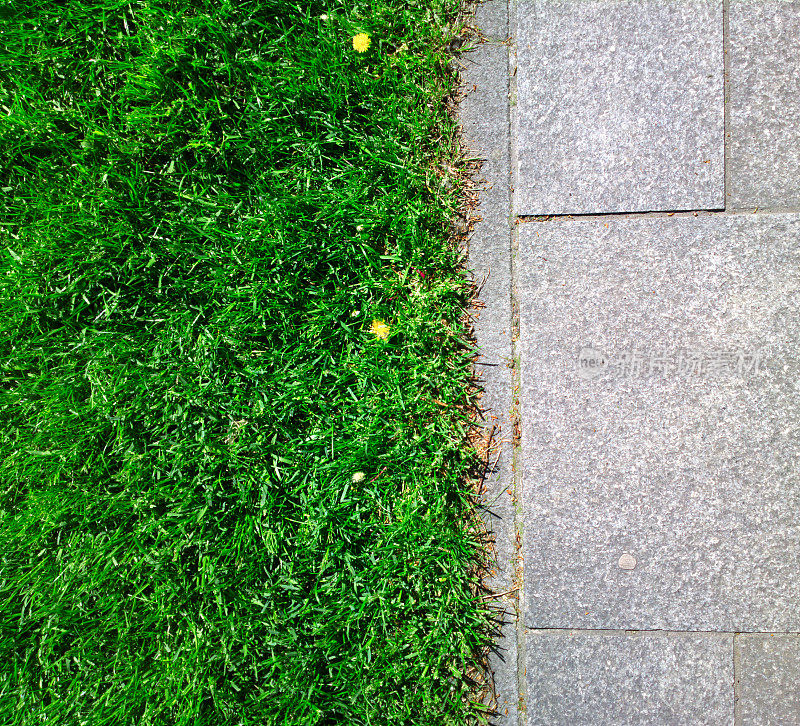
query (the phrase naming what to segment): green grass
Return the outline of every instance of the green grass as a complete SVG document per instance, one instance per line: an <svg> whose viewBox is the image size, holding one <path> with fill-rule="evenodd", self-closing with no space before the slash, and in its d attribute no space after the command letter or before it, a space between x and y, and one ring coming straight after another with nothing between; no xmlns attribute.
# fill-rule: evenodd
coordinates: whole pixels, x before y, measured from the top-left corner
<svg viewBox="0 0 800 726"><path fill-rule="evenodd" d="M458 0L362 0L294 5L286 0L195 2L88 0L14 0L0 9L0 724L467 724L480 712L472 672L487 641L489 618L477 577L485 561L468 478L477 457L465 443L472 392L462 318L470 293L450 231L460 183L443 171L458 158L453 125L444 103L455 79L444 48L454 34ZM373 37L368 53L355 53L350 38L362 30ZM391 326L388 341L369 331L374 318Z"/></svg>

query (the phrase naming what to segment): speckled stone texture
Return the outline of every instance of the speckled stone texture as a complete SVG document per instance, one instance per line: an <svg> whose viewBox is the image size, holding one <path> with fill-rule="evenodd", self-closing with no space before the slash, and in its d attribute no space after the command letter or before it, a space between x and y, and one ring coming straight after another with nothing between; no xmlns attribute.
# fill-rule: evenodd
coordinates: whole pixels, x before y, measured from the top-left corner
<svg viewBox="0 0 800 726"><path fill-rule="evenodd" d="M800 2L767 0L730 0L730 105L729 208L800 209L800 41Z"/></svg>
<svg viewBox="0 0 800 726"><path fill-rule="evenodd" d="M479 206L471 212L476 220L469 241L469 267L476 282L480 286L479 307L471 311L475 338L481 354L474 369L483 387L480 402L486 413L482 423L487 432L492 430L492 442L484 485L482 518L493 541L492 551L497 561L484 582L493 592L506 594L492 600L498 609L497 629L493 634L494 647L489 655L489 665L492 675L494 714L487 715L491 726L518 726L519 686L517 676L517 622L513 588L515 548L514 474L512 468L513 427L510 414L512 385L511 300L511 254L508 48L497 40L483 43L459 58L462 98L459 108L463 144L471 157L481 159L481 168L473 180L479 189ZM507 38L508 14L506 3L493 0L477 7L474 21L484 38Z"/></svg>
<svg viewBox="0 0 800 726"><path fill-rule="evenodd" d="M519 224L521 385L526 626L537 628L582 628L792 632L800 630L800 352L800 214L750 215L708 214L591 220L558 220ZM637 561L633 570L619 566L625 553Z"/></svg>
<svg viewBox="0 0 800 726"><path fill-rule="evenodd" d="M737 649L739 654L738 685L740 719L736 726L795 726L800 723L800 635L749 634L736 636Z"/></svg>
<svg viewBox="0 0 800 726"><path fill-rule="evenodd" d="M536 215L720 208L724 207L724 134L722 0L637 0L617 2L590 0L529 0L518 3L517 16L516 126L518 165L515 193L515 212L520 215Z"/></svg>
<svg viewBox="0 0 800 726"><path fill-rule="evenodd" d="M730 726L733 722L733 678L732 635L669 633L620 633L531 631L526 637L528 696L527 704L528 726Z"/></svg>

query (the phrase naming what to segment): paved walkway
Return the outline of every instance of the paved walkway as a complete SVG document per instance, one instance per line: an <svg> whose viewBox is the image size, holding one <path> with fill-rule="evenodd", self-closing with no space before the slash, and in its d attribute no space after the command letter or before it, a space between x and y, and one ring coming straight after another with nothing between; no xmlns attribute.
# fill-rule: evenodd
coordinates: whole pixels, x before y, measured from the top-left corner
<svg viewBox="0 0 800 726"><path fill-rule="evenodd" d="M786 0L539 0L517 4L488 0L475 13L485 41L461 57L464 97L460 106L465 145L482 161L479 218L470 241L470 259L485 305L476 313L475 332L484 355L480 366L496 445L486 494L498 559L493 585L508 613L492 660L497 698L496 724L520 726L659 725L800 725L800 2Z"/></svg>

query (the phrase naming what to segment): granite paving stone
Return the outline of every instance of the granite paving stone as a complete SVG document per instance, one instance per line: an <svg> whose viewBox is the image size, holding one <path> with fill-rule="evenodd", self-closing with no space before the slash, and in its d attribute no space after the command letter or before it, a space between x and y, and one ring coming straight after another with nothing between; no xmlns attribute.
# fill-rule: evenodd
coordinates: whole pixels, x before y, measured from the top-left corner
<svg viewBox="0 0 800 726"><path fill-rule="evenodd" d="M669 633L620 633L532 631L526 635L527 661L527 726L702 726L730 726L733 722L733 680L732 635Z"/></svg>
<svg viewBox="0 0 800 726"><path fill-rule="evenodd" d="M743 634L736 636L739 654L738 685L740 719L735 726L795 726L800 723L800 637L796 634L789 635L771 634Z"/></svg>
<svg viewBox="0 0 800 726"><path fill-rule="evenodd" d="M519 274L525 583L525 622L529 627L774 632L800 631L800 471L796 465L800 451L800 214L707 214L535 222L519 224Z"/></svg>
<svg viewBox="0 0 800 726"><path fill-rule="evenodd" d="M515 121L517 156L515 214L540 215L662 210L717 209L724 207L724 132L722 0L633 0L613 2L593 0L524 0L517 5L517 56Z"/></svg>
<svg viewBox="0 0 800 726"><path fill-rule="evenodd" d="M495 0L481 2L475 7L474 24L484 38L504 41L508 41L509 30L508 23L509 19L508 6L506 2ZM508 87L508 70L506 66L504 77L498 87Z"/></svg>
<svg viewBox="0 0 800 726"><path fill-rule="evenodd" d="M486 422L500 434L486 480L484 522L494 541L497 564L486 581L506 614L489 658L497 707L490 724L632 726L650 724L800 725L800 468L800 43L800 0L727 0L727 35L723 40L723 0L492 0L477 7L475 21L487 42L460 57L465 95L459 114L468 156L481 158L478 217L469 244L469 268L483 285L474 321ZM521 449L514 449L516 396L521 412ZM520 622L516 622L516 583L523 577ZM724 57L728 70L727 106L723 98ZM531 214L555 219L518 220Z"/></svg>
<svg viewBox="0 0 800 726"><path fill-rule="evenodd" d="M730 0L730 104L729 208L800 209L800 41L800 2L781 0Z"/></svg>
<svg viewBox="0 0 800 726"><path fill-rule="evenodd" d="M492 445L488 456L481 512L496 561L484 583L496 593L508 593L495 599L498 621L488 662L491 671L494 713L488 716L490 726L517 726L519 693L517 674L517 615L513 597L515 522L513 491L511 397L512 375L511 309L510 190L508 75L508 47L498 42L484 42L459 58L463 97L459 106L462 140L472 159L481 159L481 168L472 179L479 189L478 207L472 211L474 226L469 241L468 267L480 288L479 308L472 310L473 333L481 355L475 368L482 387L480 403L485 412L482 424L486 433L491 432ZM493 1L478 9L474 20L484 36L507 37L507 6Z"/></svg>

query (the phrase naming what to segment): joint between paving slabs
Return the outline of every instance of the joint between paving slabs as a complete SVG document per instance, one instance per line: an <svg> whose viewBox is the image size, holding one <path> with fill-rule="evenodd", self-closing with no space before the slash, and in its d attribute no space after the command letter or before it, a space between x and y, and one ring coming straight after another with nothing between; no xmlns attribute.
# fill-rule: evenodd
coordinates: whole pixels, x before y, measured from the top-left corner
<svg viewBox="0 0 800 726"><path fill-rule="evenodd" d="M742 726L742 721L740 707L740 688L741 666L739 644L739 633L735 633L733 637L733 686L734 718L734 726Z"/></svg>
<svg viewBox="0 0 800 726"><path fill-rule="evenodd" d="M754 208L731 208L723 210L692 210L670 211L622 212L589 213L575 214L551 215L516 215L515 224L541 223L550 222L555 223L572 220L591 221L599 221L612 219L659 218L682 217L689 218L718 216L722 217L745 216L753 214L767 215L774 214L800 214L800 207L756 207Z"/></svg>
<svg viewBox="0 0 800 726"><path fill-rule="evenodd" d="M508 147L510 166L508 176L512 214L509 218L509 240L511 249L510 292L511 311L512 395L510 417L513 427L512 462L513 482L514 529L515 535L513 585L516 590L514 601L516 624L517 658L518 725L523 726L527 721L525 677L526 673L525 633L523 612L524 592L523 520L522 506L520 385L521 381L519 340L520 334L518 283L518 242L516 221L514 215L514 187L517 182L517 159L515 143L515 126L513 112L516 100L516 47L512 29L515 25L516 13L515 0L508 0L507 10L508 26L508 62L509 76L508 87L509 117Z"/></svg>
<svg viewBox="0 0 800 726"><path fill-rule="evenodd" d="M517 215L517 223L546 222L556 222L575 219L582 220L600 220L610 218L655 218L684 217L715 216L731 214L725 210L719 209L698 209L694 210L659 210L628 212L601 212L566 214L542 215Z"/></svg>
<svg viewBox="0 0 800 726"><path fill-rule="evenodd" d="M599 634L600 635L643 635L654 634L678 636L705 635L741 637L741 635L784 636L800 636L800 632L790 631L731 631L709 630L684 630L662 629L636 629L602 628L560 627L524 627L525 634L537 633L538 634L549 633L562 634L566 632Z"/></svg>
<svg viewBox="0 0 800 726"><path fill-rule="evenodd" d="M728 200L731 194L730 179L730 136L731 132L730 115L730 65L729 42L730 35L729 30L729 0L722 0L722 20L723 26L722 30L723 46L723 172L723 197L725 208L729 209Z"/></svg>

